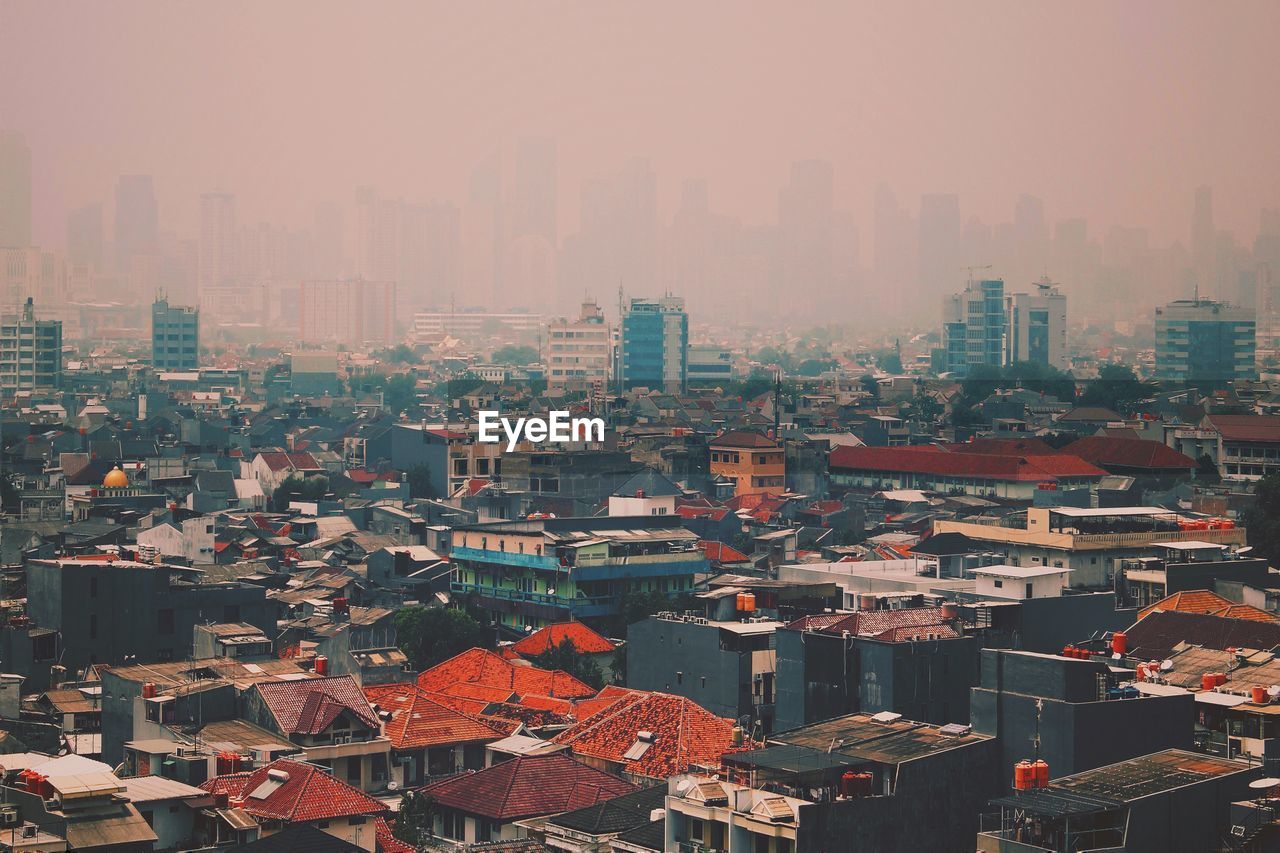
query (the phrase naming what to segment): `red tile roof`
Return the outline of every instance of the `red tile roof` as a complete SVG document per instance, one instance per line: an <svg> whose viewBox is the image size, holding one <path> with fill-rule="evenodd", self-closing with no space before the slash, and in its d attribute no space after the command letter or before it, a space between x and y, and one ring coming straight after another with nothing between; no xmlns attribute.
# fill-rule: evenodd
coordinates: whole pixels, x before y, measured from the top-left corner
<svg viewBox="0 0 1280 853"><path fill-rule="evenodd" d="M572 642L574 647L579 653L588 654L608 653L615 650L615 644L581 622L565 622L549 625L518 641L511 647L521 656L530 657L542 654L554 648L558 648L566 639Z"/></svg>
<svg viewBox="0 0 1280 853"><path fill-rule="evenodd" d="M752 561L749 556L724 543L710 540L701 540L697 543L709 561L721 563L744 563Z"/></svg>
<svg viewBox="0 0 1280 853"><path fill-rule="evenodd" d="M1240 415L1214 414L1206 418L1225 440L1252 442L1280 442L1280 415Z"/></svg>
<svg viewBox="0 0 1280 853"><path fill-rule="evenodd" d="M1270 622L1280 621L1277 615L1250 605L1234 603L1212 591L1206 590L1188 590L1172 594L1140 611L1138 615L1139 620L1156 611L1174 611L1188 613L1207 614L1226 618Z"/></svg>
<svg viewBox="0 0 1280 853"><path fill-rule="evenodd" d="M265 463L272 471L289 471L293 470L312 471L321 470L323 466L309 453L292 453L270 451L259 454Z"/></svg>
<svg viewBox="0 0 1280 853"><path fill-rule="evenodd" d="M1158 441L1100 436L1089 436L1070 443L1064 450L1102 468L1112 467L1189 470L1196 468L1196 461L1187 455L1178 452Z"/></svg>
<svg viewBox="0 0 1280 853"><path fill-rule="evenodd" d="M595 696L595 690L570 674L561 670L552 671L513 663L492 652L478 648L473 648L421 673L418 678L418 685L430 692L447 693L453 686L461 683L482 685L494 688L502 688L519 696L529 694L571 699Z"/></svg>
<svg viewBox="0 0 1280 853"><path fill-rule="evenodd" d="M395 749L408 749L467 743L487 742L504 737L503 733L468 715L435 701L414 684L397 683L364 687L365 697L384 712L390 713L391 719L384 721L383 732Z"/></svg>
<svg viewBox="0 0 1280 853"><path fill-rule="evenodd" d="M253 771L218 776L200 785L202 789L215 794L227 794L232 805L239 805L254 818L295 823L327 820L360 815L384 815L388 810L385 804L315 766L286 759L280 759ZM271 778L271 770L287 774L287 779L279 782Z"/></svg>
<svg viewBox="0 0 1280 853"><path fill-rule="evenodd" d="M779 445L774 441L763 434L752 430L733 430L716 437L709 442L710 447L719 447L765 449L778 449Z"/></svg>
<svg viewBox="0 0 1280 853"><path fill-rule="evenodd" d="M345 711L357 720L375 731L380 728L379 722L358 684L350 675L344 675L300 681L277 681L258 683L255 687L283 733L317 734L325 730Z"/></svg>
<svg viewBox="0 0 1280 853"><path fill-rule="evenodd" d="M1027 482L1055 480L1059 478L1102 478L1107 473L1074 455L1063 454L1023 456L954 452L946 448L933 446L905 447L867 447L839 446L832 451L829 458L830 468L984 478L1004 481Z"/></svg>
<svg viewBox="0 0 1280 853"><path fill-rule="evenodd" d="M847 630L851 636L871 636L898 642L898 638L912 639L912 632L896 633L906 629L918 630L924 633L942 633L948 623L943 619L941 608L933 607L918 607L896 610L870 610L839 614L820 614L802 617L788 624L787 628L792 630L813 631L837 636Z"/></svg>
<svg viewBox="0 0 1280 853"><path fill-rule="evenodd" d="M1053 455L1060 452L1036 436L1027 438L976 438L969 441L947 446L953 450L959 452L1001 455Z"/></svg>
<svg viewBox="0 0 1280 853"><path fill-rule="evenodd" d="M379 817L375 822L375 828L377 853L416 853L416 848L411 845L396 838L393 833L385 818Z"/></svg>
<svg viewBox="0 0 1280 853"><path fill-rule="evenodd" d="M729 512L728 508L721 507L695 506L677 506L676 511L681 517L689 519L705 518L709 518L715 521L721 521Z"/></svg>
<svg viewBox="0 0 1280 853"><path fill-rule="evenodd" d="M619 697L553 738L555 742L569 745L574 753L619 764L629 773L659 779L685 772L694 764L718 764L722 755L732 749L734 720L717 717L686 698L663 693L624 690L616 691ZM644 750L635 749L640 743L639 732L652 733L652 741Z"/></svg>
<svg viewBox="0 0 1280 853"><path fill-rule="evenodd" d="M440 805L503 823L533 817L555 814L580 808L637 790L634 785L560 754L539 756L521 756L475 772L452 777L421 789Z"/></svg>

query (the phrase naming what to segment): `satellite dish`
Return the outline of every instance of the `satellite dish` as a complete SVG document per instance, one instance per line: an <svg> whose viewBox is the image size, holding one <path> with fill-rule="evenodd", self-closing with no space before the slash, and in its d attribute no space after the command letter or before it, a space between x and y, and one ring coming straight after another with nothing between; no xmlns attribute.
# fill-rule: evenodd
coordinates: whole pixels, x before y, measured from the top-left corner
<svg viewBox="0 0 1280 853"><path fill-rule="evenodd" d="M1160 665L1160 670L1166 672L1173 668L1173 661L1169 659L1165 659Z"/></svg>
<svg viewBox="0 0 1280 853"><path fill-rule="evenodd" d="M1263 790L1275 787L1280 785L1280 779L1268 777L1264 777L1253 781L1249 783L1249 788L1255 790Z"/></svg>
<svg viewBox="0 0 1280 853"><path fill-rule="evenodd" d="M398 790L400 786L399 782L393 781L387 782L387 790L393 792Z"/></svg>
<svg viewBox="0 0 1280 853"><path fill-rule="evenodd" d="M1273 698L1280 696L1280 685L1271 685L1267 691L1269 696Z"/></svg>
<svg viewBox="0 0 1280 853"><path fill-rule="evenodd" d="M1253 546L1245 546L1237 549L1235 553L1240 554L1248 553L1253 550Z"/></svg>
<svg viewBox="0 0 1280 853"><path fill-rule="evenodd" d="M549 595L554 595L556 594L555 589L554 587L549 587L547 591L548 596Z"/></svg>

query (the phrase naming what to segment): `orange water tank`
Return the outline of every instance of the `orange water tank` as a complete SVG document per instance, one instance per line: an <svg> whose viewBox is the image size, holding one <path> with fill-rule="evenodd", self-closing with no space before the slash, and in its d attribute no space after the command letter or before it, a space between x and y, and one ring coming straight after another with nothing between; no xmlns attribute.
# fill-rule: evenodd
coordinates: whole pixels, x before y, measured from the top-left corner
<svg viewBox="0 0 1280 853"><path fill-rule="evenodd" d="M844 797L862 797L869 796L872 791L873 775L868 772L855 772L850 770L843 773L841 777L841 792Z"/></svg>
<svg viewBox="0 0 1280 853"><path fill-rule="evenodd" d="M142 686L142 698L155 698L157 692L155 683L150 682L145 682Z"/></svg>
<svg viewBox="0 0 1280 853"><path fill-rule="evenodd" d="M945 620L953 620L959 617L959 607L957 603L953 602L944 602L941 606L941 617Z"/></svg>
<svg viewBox="0 0 1280 853"><path fill-rule="evenodd" d="M1127 650L1127 637L1126 632L1118 631L1113 633L1111 640L1111 648L1113 653L1121 655L1125 654Z"/></svg>
<svg viewBox="0 0 1280 853"><path fill-rule="evenodd" d="M1034 769L1032 763L1028 760L1024 759L1016 764L1014 770L1014 788L1017 790L1027 790L1033 787L1034 779Z"/></svg>
<svg viewBox="0 0 1280 853"><path fill-rule="evenodd" d="M1217 672L1219 673L1214 673L1215 685L1219 687L1225 685L1228 679L1226 674L1221 672Z"/></svg>
<svg viewBox="0 0 1280 853"><path fill-rule="evenodd" d="M1033 768L1035 787L1039 788L1043 788L1047 787L1049 779L1049 765L1042 759L1037 759L1032 766Z"/></svg>
<svg viewBox="0 0 1280 853"><path fill-rule="evenodd" d="M1251 701L1255 704L1267 704L1269 699L1266 687L1255 685L1251 689Z"/></svg>
<svg viewBox="0 0 1280 853"><path fill-rule="evenodd" d="M1204 691L1211 691L1216 685L1215 677L1213 673L1203 673L1201 680L1201 689Z"/></svg>
<svg viewBox="0 0 1280 853"><path fill-rule="evenodd" d="M736 600L735 609L740 612L744 611L744 605L745 593L739 592L736 596Z"/></svg>
<svg viewBox="0 0 1280 853"><path fill-rule="evenodd" d="M748 592L743 594L743 611L748 613L756 611L756 596L752 593Z"/></svg>
<svg viewBox="0 0 1280 853"><path fill-rule="evenodd" d="M328 659L325 655L320 655L315 658L314 665L314 671L317 676L327 676Z"/></svg>

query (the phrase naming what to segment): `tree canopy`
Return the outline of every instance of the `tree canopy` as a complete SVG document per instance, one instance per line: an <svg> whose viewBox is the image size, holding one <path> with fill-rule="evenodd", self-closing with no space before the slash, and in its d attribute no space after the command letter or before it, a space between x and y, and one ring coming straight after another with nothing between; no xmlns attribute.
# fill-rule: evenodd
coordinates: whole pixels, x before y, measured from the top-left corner
<svg viewBox="0 0 1280 853"><path fill-rule="evenodd" d="M323 476L315 476L304 478L292 474L282 482L272 494L272 503L276 511L281 512L286 510L291 502L296 501L314 502L325 496L329 490L328 478Z"/></svg>
<svg viewBox="0 0 1280 853"><path fill-rule="evenodd" d="M399 645L414 669L426 669L473 647L491 647L491 632L462 610L413 606L400 609L395 615L395 623Z"/></svg>
<svg viewBox="0 0 1280 853"><path fill-rule="evenodd" d="M492 361L496 364L504 364L521 366L536 363L539 358L538 350L531 346L519 345L506 345L495 350L492 355Z"/></svg>
<svg viewBox="0 0 1280 853"><path fill-rule="evenodd" d="M550 648L546 651L529 659L534 666L544 669L565 671L597 690L604 686L604 678L600 667L589 657L579 652L571 638L565 637L559 645Z"/></svg>
<svg viewBox="0 0 1280 853"><path fill-rule="evenodd" d="M1111 409L1123 414L1132 409L1135 404L1152 393L1152 387L1140 381L1132 369L1126 365L1113 363L1105 365L1100 369L1098 378L1089 382L1079 401L1080 405L1096 406Z"/></svg>
<svg viewBox="0 0 1280 853"><path fill-rule="evenodd" d="M1280 475L1274 473L1265 476L1258 481L1255 488L1255 502L1244 514L1243 520L1247 530L1249 544L1253 546L1257 556L1267 558L1274 566L1280 559Z"/></svg>

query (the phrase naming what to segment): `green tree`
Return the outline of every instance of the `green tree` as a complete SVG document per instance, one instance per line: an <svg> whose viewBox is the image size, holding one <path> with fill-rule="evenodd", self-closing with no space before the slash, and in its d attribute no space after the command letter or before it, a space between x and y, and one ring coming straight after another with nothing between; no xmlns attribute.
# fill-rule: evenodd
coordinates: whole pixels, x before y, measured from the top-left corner
<svg viewBox="0 0 1280 853"><path fill-rule="evenodd" d="M400 610L395 615L395 623L399 645L408 658L412 667L419 670L426 669L473 647L489 648L492 644L490 632L463 610L411 606Z"/></svg>
<svg viewBox="0 0 1280 853"><path fill-rule="evenodd" d="M328 478L323 476L315 476L304 478L292 474L278 486L272 495L272 502L276 511L281 512L286 510L291 502L296 501L314 502L322 498L328 493L329 487Z"/></svg>
<svg viewBox="0 0 1280 853"><path fill-rule="evenodd" d="M1208 454L1202 454L1197 461L1197 469L1195 475L1195 479L1199 482L1212 485L1221 482L1221 476L1217 466Z"/></svg>
<svg viewBox="0 0 1280 853"><path fill-rule="evenodd" d="M20 492L16 484L16 474L12 471L0 472L0 503L5 513L17 513L19 508Z"/></svg>
<svg viewBox="0 0 1280 853"><path fill-rule="evenodd" d="M416 378L411 374L398 374L386 380L382 387L383 397L383 408L393 416L398 416L416 404Z"/></svg>
<svg viewBox="0 0 1280 853"><path fill-rule="evenodd" d="M1255 500L1251 507L1245 511L1243 518L1247 531L1249 544L1253 546L1257 556L1267 558L1274 566L1280 559L1280 474L1273 473L1265 476L1257 482L1255 489Z"/></svg>
<svg viewBox="0 0 1280 853"><path fill-rule="evenodd" d="M428 794L410 790L405 792L396 815L392 834L399 840L418 848L426 846L433 837L433 818L435 802Z"/></svg>
<svg viewBox="0 0 1280 853"><path fill-rule="evenodd" d="M604 686L603 674L598 664L586 655L579 653L571 638L565 637L559 645L550 648L546 651L529 659L532 664L541 669L565 671L597 690Z"/></svg>
<svg viewBox="0 0 1280 853"><path fill-rule="evenodd" d="M424 463L415 466L406 473L406 480L409 486L411 498L432 498L437 496L431 482L431 472L429 466Z"/></svg>
<svg viewBox="0 0 1280 853"><path fill-rule="evenodd" d="M411 365L420 363L420 359L417 353L411 348L404 344L399 344L394 347L388 348L377 352L375 355L382 360L391 363Z"/></svg>
<svg viewBox="0 0 1280 853"><path fill-rule="evenodd" d="M870 397L871 405L875 406L879 405L881 399L880 388L876 378L871 374L867 374L860 377L859 382L863 391L867 393Z"/></svg>
<svg viewBox="0 0 1280 853"><path fill-rule="evenodd" d="M1079 400L1080 405L1095 406L1111 409L1121 413L1126 413L1133 408L1134 404L1150 395L1152 387L1140 381L1130 366L1119 364L1107 364L1100 369L1098 378L1090 382Z"/></svg>
<svg viewBox="0 0 1280 853"><path fill-rule="evenodd" d="M831 359L809 358L800 362L797 366L795 371L797 375L804 377L817 377L826 371L835 368L836 362Z"/></svg>
<svg viewBox="0 0 1280 853"><path fill-rule="evenodd" d="M903 365L900 356L896 350L885 350L876 354L876 362L883 371L890 374L899 374L903 372Z"/></svg>
<svg viewBox="0 0 1280 853"><path fill-rule="evenodd" d="M495 350L492 355L492 361L496 364L504 364L521 366L536 363L539 358L538 352L534 347L519 345L508 345Z"/></svg>

